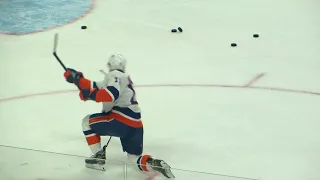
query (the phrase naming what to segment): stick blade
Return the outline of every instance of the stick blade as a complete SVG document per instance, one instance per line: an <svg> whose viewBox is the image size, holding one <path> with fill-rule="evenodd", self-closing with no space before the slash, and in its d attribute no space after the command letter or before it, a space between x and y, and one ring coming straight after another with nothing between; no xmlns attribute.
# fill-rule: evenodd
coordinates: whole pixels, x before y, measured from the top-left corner
<svg viewBox="0 0 320 180"><path fill-rule="evenodd" d="M55 33L54 38L54 44L53 53L57 53L56 52L57 49L59 36L58 33Z"/></svg>

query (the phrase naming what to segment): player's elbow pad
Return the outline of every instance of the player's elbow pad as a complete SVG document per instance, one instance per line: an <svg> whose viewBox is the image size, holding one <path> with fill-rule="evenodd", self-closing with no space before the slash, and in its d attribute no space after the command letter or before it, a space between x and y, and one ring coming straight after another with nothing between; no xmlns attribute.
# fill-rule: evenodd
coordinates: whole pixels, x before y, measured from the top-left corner
<svg viewBox="0 0 320 180"><path fill-rule="evenodd" d="M113 86L109 86L106 88L98 90L97 94L96 95L96 102L112 102L116 101L119 97L119 90Z"/></svg>

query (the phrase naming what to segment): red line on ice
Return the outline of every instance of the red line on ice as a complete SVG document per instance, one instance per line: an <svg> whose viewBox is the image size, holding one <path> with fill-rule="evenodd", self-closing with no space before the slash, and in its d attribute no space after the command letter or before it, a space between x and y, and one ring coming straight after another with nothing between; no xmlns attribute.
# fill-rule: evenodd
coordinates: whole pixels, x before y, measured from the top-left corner
<svg viewBox="0 0 320 180"><path fill-rule="evenodd" d="M252 79L251 81L244 85L244 87L250 87L265 75L265 73L261 73L259 74Z"/></svg>
<svg viewBox="0 0 320 180"><path fill-rule="evenodd" d="M315 92L303 90L299 90L282 88L272 87L268 87L252 86L248 87L236 85L229 85L209 84L156 84L152 85L137 85L134 87L146 87L150 88L157 87L210 87L227 88L231 88L250 89L256 89L261 90L276 91L290 93L306 94L320 96L320 92ZM19 96L16 96L5 98L0 99L0 103L3 102L14 100L24 99L26 98L39 96L52 95L68 93L72 92L76 92L79 90L62 90L60 91L54 91L39 93L28 94Z"/></svg>

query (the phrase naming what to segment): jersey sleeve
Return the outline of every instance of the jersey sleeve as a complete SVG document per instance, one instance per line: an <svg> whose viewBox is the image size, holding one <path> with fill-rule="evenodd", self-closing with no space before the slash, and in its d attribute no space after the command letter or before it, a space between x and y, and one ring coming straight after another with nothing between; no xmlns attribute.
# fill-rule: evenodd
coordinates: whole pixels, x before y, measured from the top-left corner
<svg viewBox="0 0 320 180"><path fill-rule="evenodd" d="M90 79L82 78L79 80L79 86L81 89L85 89L98 88L98 82L89 80Z"/></svg>
<svg viewBox="0 0 320 180"><path fill-rule="evenodd" d="M112 102L116 101L119 97L120 93L120 85L119 78L115 76L108 76L106 80L107 82L105 87L100 87L100 88L97 92L95 100L97 102ZM99 82L98 85L100 85ZM96 84L97 86L97 83Z"/></svg>

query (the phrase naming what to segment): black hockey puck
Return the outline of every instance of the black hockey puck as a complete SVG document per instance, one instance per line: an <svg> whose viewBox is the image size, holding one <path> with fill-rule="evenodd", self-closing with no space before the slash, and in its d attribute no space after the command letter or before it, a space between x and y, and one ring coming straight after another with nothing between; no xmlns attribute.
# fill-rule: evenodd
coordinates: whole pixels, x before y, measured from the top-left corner
<svg viewBox="0 0 320 180"><path fill-rule="evenodd" d="M81 29L87 29L87 26L81 26Z"/></svg>
<svg viewBox="0 0 320 180"><path fill-rule="evenodd" d="M172 29L171 32L173 33L177 32L177 29Z"/></svg>
<svg viewBox="0 0 320 180"><path fill-rule="evenodd" d="M254 34L253 36L254 38L258 38L259 36L259 34Z"/></svg>
<svg viewBox="0 0 320 180"><path fill-rule="evenodd" d="M236 47L238 45L235 43L231 43L232 48L233 47Z"/></svg>
<svg viewBox="0 0 320 180"><path fill-rule="evenodd" d="M183 31L181 27L178 27L179 32L183 32Z"/></svg>

